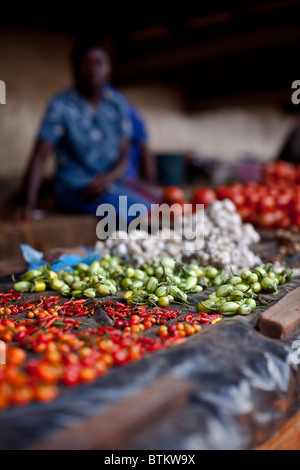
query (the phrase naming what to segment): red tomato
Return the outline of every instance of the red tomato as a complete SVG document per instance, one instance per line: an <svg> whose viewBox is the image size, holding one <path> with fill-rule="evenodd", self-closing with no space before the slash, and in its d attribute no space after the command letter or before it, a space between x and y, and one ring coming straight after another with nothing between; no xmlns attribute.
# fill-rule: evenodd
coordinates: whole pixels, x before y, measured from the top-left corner
<svg viewBox="0 0 300 470"><path fill-rule="evenodd" d="M26 352L22 349L16 347L12 347L7 349L6 360L7 358L7 363L11 364L15 366L18 366L22 365L25 360L26 356Z"/></svg>
<svg viewBox="0 0 300 470"><path fill-rule="evenodd" d="M249 221L251 218L253 212L252 208L246 206L238 209L238 212L241 217L244 223L245 222L249 222Z"/></svg>
<svg viewBox="0 0 300 470"><path fill-rule="evenodd" d="M164 202L169 203L167 204L179 203L183 202L185 198L185 196L184 192L180 187L176 186L169 186L165 188L164 193Z"/></svg>
<svg viewBox="0 0 300 470"><path fill-rule="evenodd" d="M230 198L237 208L241 208L244 207L246 200L246 199L242 192L233 192L233 193Z"/></svg>
<svg viewBox="0 0 300 470"><path fill-rule="evenodd" d="M127 350L128 349L119 349L113 353L114 364L119 365L119 366L125 364L129 359L129 354Z"/></svg>
<svg viewBox="0 0 300 470"><path fill-rule="evenodd" d="M33 398L33 392L31 388L25 385L23 385L13 391L11 398L12 403L16 405L23 405L29 403Z"/></svg>
<svg viewBox="0 0 300 470"><path fill-rule="evenodd" d="M289 207L293 197L291 192L287 190L283 190L278 194L276 199L277 207L284 210L287 210Z"/></svg>
<svg viewBox="0 0 300 470"><path fill-rule="evenodd" d="M286 214L283 212L282 216L278 221L276 225L277 228L286 229L288 229L292 224L291 218Z"/></svg>
<svg viewBox="0 0 300 470"><path fill-rule="evenodd" d="M207 188L198 188L200 189L196 189L193 195L192 200L193 205L199 204L203 204L205 208L209 206L212 202L216 200L217 197L216 193L213 189Z"/></svg>
<svg viewBox="0 0 300 470"><path fill-rule="evenodd" d="M298 183L299 185L300 181L300 165L297 165L296 172L296 181L295 179L296 183Z"/></svg>
<svg viewBox="0 0 300 470"><path fill-rule="evenodd" d="M250 207L255 208L260 198L260 195L258 186L253 186L247 185L244 190L245 201L245 205Z"/></svg>
<svg viewBox="0 0 300 470"><path fill-rule="evenodd" d="M79 383L80 379L80 367L73 365L67 365L65 369L63 378L62 379L62 383L65 385L69 386L73 386Z"/></svg>
<svg viewBox="0 0 300 470"><path fill-rule="evenodd" d="M295 212L292 215L292 224L293 224L299 228L300 228L300 210Z"/></svg>
<svg viewBox="0 0 300 470"><path fill-rule="evenodd" d="M263 228L274 228L278 220L278 213L277 215L276 211L266 211L259 214L258 213L257 219L258 225Z"/></svg>
<svg viewBox="0 0 300 470"><path fill-rule="evenodd" d="M230 188L232 192L238 193L242 192L244 189L244 188L243 184L239 183L236 182L236 183L231 184Z"/></svg>
<svg viewBox="0 0 300 470"><path fill-rule="evenodd" d="M222 200L229 198L231 197L232 192L228 186L220 185L216 190L217 199Z"/></svg>
<svg viewBox="0 0 300 470"><path fill-rule="evenodd" d="M291 201L290 203L290 207L292 214L297 214L299 212L300 214L300 196L296 195Z"/></svg>
<svg viewBox="0 0 300 470"><path fill-rule="evenodd" d="M277 187L279 186L269 185L267 189L267 194L274 197L275 198L277 197L280 191L281 190Z"/></svg>
<svg viewBox="0 0 300 470"><path fill-rule="evenodd" d="M258 204L258 208L260 212L268 211L272 211L274 210L276 206L276 202L275 198L271 195L267 195L263 197L262 197L259 202Z"/></svg>

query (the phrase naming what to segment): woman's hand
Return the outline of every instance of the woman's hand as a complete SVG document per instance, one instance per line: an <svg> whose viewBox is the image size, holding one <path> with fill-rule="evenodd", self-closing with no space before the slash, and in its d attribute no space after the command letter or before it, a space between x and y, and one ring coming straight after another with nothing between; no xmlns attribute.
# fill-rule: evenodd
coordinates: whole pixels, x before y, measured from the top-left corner
<svg viewBox="0 0 300 470"><path fill-rule="evenodd" d="M106 192L111 184L115 181L121 178L124 174L126 170L128 163L129 140L123 139L120 144L120 155L118 160L108 173L101 174L97 175L86 188L79 190L79 194L87 199L93 199L102 194Z"/></svg>
<svg viewBox="0 0 300 470"><path fill-rule="evenodd" d="M4 219L8 221L17 222L28 222L34 219L32 215L33 211L28 205L24 203L24 195L21 193L17 193L11 197L11 199L7 201L5 210L4 215Z"/></svg>
<svg viewBox="0 0 300 470"><path fill-rule="evenodd" d="M102 194L106 192L108 188L112 181L108 174L107 173L105 174L101 174L96 176L87 187L79 190L78 193L83 197L87 199L93 199Z"/></svg>

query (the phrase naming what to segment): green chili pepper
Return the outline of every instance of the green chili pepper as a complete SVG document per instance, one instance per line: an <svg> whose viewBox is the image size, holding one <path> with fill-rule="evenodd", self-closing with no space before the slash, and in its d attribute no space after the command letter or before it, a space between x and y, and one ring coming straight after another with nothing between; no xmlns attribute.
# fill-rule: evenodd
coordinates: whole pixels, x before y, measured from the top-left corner
<svg viewBox="0 0 300 470"><path fill-rule="evenodd" d="M89 270L89 266L85 263L77 263L79 264L75 265L75 269L76 269L80 272L87 272Z"/></svg>
<svg viewBox="0 0 300 470"><path fill-rule="evenodd" d="M131 287L132 285L132 280L130 278L126 277L121 280L120 285L121 289L125 290Z"/></svg>
<svg viewBox="0 0 300 470"><path fill-rule="evenodd" d="M70 287L66 284L65 284L63 285L62 285L59 291L60 291L60 292L63 296L67 296L70 295L71 291Z"/></svg>
<svg viewBox="0 0 300 470"><path fill-rule="evenodd" d="M158 301L158 305L161 307L167 307L169 305L170 301L168 297L169 296L164 296L160 297Z"/></svg>
<svg viewBox="0 0 300 470"><path fill-rule="evenodd" d="M252 311L251 307L249 305L244 304L240 305L236 312L241 315L247 315L251 313Z"/></svg>
<svg viewBox="0 0 300 470"><path fill-rule="evenodd" d="M82 296L82 291L80 290L72 290L71 293L72 297L79 298Z"/></svg>
<svg viewBox="0 0 300 470"><path fill-rule="evenodd" d="M262 289L268 292L276 292L277 290L277 286L273 279L269 277L264 277L261 282Z"/></svg>
<svg viewBox="0 0 300 470"><path fill-rule="evenodd" d="M239 307L239 304L235 302L226 302L221 304L218 311L222 314L228 314L228 316L231 312L232 314L236 313Z"/></svg>
<svg viewBox="0 0 300 470"><path fill-rule="evenodd" d="M216 307L218 307L220 306L216 304L208 300L209 301L205 300L207 301L199 302L197 306L197 311L207 313L211 313L214 311L216 311Z"/></svg>
<svg viewBox="0 0 300 470"><path fill-rule="evenodd" d="M60 291L61 287L65 285L64 281L63 281L60 279L56 279L52 280L52 281L50 285L51 289L56 291Z"/></svg>
<svg viewBox="0 0 300 470"><path fill-rule="evenodd" d="M241 273L241 278L245 281L247 281L250 275L252 274L250 270L246 270Z"/></svg>
<svg viewBox="0 0 300 470"><path fill-rule="evenodd" d="M142 289L140 289L132 291L132 295L139 296L143 298L147 298L149 295L147 291Z"/></svg>
<svg viewBox="0 0 300 470"><path fill-rule="evenodd" d="M197 285L197 277L193 276L189 276L185 281L185 290L189 290Z"/></svg>
<svg viewBox="0 0 300 470"><path fill-rule="evenodd" d="M168 292L168 288L165 286L163 285L159 287L155 290L155 295L159 296L157 297L162 297L166 295ZM171 291L170 290L171 295L173 295Z"/></svg>
<svg viewBox="0 0 300 470"><path fill-rule="evenodd" d="M91 288L87 288L89 289L85 289L83 292L83 295L86 297L90 298L94 298L96 296L96 292Z"/></svg>
<svg viewBox="0 0 300 470"><path fill-rule="evenodd" d="M229 295L233 290L234 289L232 285L230 284L225 284L221 286L216 290L216 296L219 297L225 297Z"/></svg>
<svg viewBox="0 0 300 470"><path fill-rule="evenodd" d="M164 268L171 268L172 272L174 270L176 262L176 260L172 258L169 257L165 257L161 259L161 264L163 267Z"/></svg>
<svg viewBox="0 0 300 470"><path fill-rule="evenodd" d="M99 284L97 288L97 293L103 296L111 295L112 291L111 290L111 286L110 286L103 284Z"/></svg>
<svg viewBox="0 0 300 470"><path fill-rule="evenodd" d="M238 290L235 290L231 292L229 296L229 300L236 301L238 301L243 300L244 296L244 294L243 292Z"/></svg>
<svg viewBox="0 0 300 470"><path fill-rule="evenodd" d="M28 281L28 282L33 280L38 277L41 276L41 272L37 270L30 270L21 275L20 280L21 281Z"/></svg>
<svg viewBox="0 0 300 470"><path fill-rule="evenodd" d="M68 284L70 284L70 285L75 282L74 276L71 273L65 272L63 276L61 276L62 280Z"/></svg>
<svg viewBox="0 0 300 470"><path fill-rule="evenodd" d="M155 275L158 279L159 278L164 274L164 270L163 266L157 266L159 267L155 268Z"/></svg>
<svg viewBox="0 0 300 470"><path fill-rule="evenodd" d="M144 286L144 282L140 280L133 280L132 283L132 289L134 289L134 290L142 288Z"/></svg>
<svg viewBox="0 0 300 470"><path fill-rule="evenodd" d="M257 274L259 281L261 281L263 277L266 277L267 275L267 273L265 269L261 267L256 267L252 269L252 272L256 274Z"/></svg>
<svg viewBox="0 0 300 470"><path fill-rule="evenodd" d="M145 288L148 293L154 293L158 285L158 281L157 278L156 278L152 276L152 277L149 278L145 286Z"/></svg>
<svg viewBox="0 0 300 470"><path fill-rule="evenodd" d="M236 285L241 283L242 282L242 278L239 276L232 276L229 280L228 282L233 285L236 286Z"/></svg>
<svg viewBox="0 0 300 470"><path fill-rule="evenodd" d="M75 281L72 285L72 289L75 290L85 290L83 289L87 288L87 283L83 281Z"/></svg>
<svg viewBox="0 0 300 470"><path fill-rule="evenodd" d="M256 292L256 294L261 292L262 291L262 287L260 282L254 282L256 283L252 284L251 289L255 294Z"/></svg>
<svg viewBox="0 0 300 470"><path fill-rule="evenodd" d="M246 299L245 302L246 306L247 304L253 311L256 307L256 301L253 299Z"/></svg>
<svg viewBox="0 0 300 470"><path fill-rule="evenodd" d="M127 303L130 304L143 304L145 302L143 298L140 297L135 295L131 295L131 296L127 298Z"/></svg>
<svg viewBox="0 0 300 470"><path fill-rule="evenodd" d="M132 278L134 276L135 272L134 268L130 267L128 267L125 271L125 275L130 278Z"/></svg>
<svg viewBox="0 0 300 470"><path fill-rule="evenodd" d="M205 269L205 276L209 279L213 279L217 276L218 272L218 269L213 267L209 267Z"/></svg>
<svg viewBox="0 0 300 470"><path fill-rule="evenodd" d="M199 293L203 291L203 287L199 285L196 285L196 286L190 289L189 292L190 293Z"/></svg>
<svg viewBox="0 0 300 470"><path fill-rule="evenodd" d="M18 292L27 292L31 290L31 288L32 284L28 281L19 281L15 283L14 284L14 289Z"/></svg>
<svg viewBox="0 0 300 470"><path fill-rule="evenodd" d="M145 272L139 269L136 269L134 275L133 274L134 279L138 280L142 280L145 279L146 275L147 274L143 273Z"/></svg>
<svg viewBox="0 0 300 470"><path fill-rule="evenodd" d="M247 281L251 284L253 284L257 282L258 282L258 275L255 273L251 273L249 276Z"/></svg>
<svg viewBox="0 0 300 470"><path fill-rule="evenodd" d="M182 281L180 277L178 276L173 276L172 279L172 283L177 285L181 284Z"/></svg>
<svg viewBox="0 0 300 470"><path fill-rule="evenodd" d="M239 284L235 285L235 287L236 289L242 291L240 292L245 292L249 290L249 285L243 284Z"/></svg>
<svg viewBox="0 0 300 470"><path fill-rule="evenodd" d="M154 268L150 266L145 269L147 270L145 270L148 276L153 276L154 274Z"/></svg>
<svg viewBox="0 0 300 470"><path fill-rule="evenodd" d="M98 274L101 270L100 262L98 261L93 261L90 265L88 271L89 275Z"/></svg>

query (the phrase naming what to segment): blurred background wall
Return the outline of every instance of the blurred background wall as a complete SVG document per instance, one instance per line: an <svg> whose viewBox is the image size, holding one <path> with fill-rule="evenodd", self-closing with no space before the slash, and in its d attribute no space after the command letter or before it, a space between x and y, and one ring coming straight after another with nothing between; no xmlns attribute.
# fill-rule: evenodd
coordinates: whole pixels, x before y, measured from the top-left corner
<svg viewBox="0 0 300 470"><path fill-rule="evenodd" d="M208 44L207 50L213 55L211 59L207 54L192 62L185 74L179 75L177 70L184 70L187 64L182 59L183 53L174 56L179 63L170 64L170 75L166 74L159 59L156 68L153 58L157 49L149 50L149 64L153 73L147 73L147 38L155 42L161 37L162 42L167 31L152 25L161 22L162 17L154 20L155 15L146 14L135 19L141 30L133 33L134 27L129 2L124 11L132 21L128 42L129 48L120 73L115 76L116 84L140 110L146 119L150 135L150 146L155 153L193 152L200 156L231 162L248 156L264 160L274 158L292 127L299 121L299 113L291 112L280 105L281 101L277 99L277 90L265 101L269 88L246 100L234 99L223 100L222 87L226 87L232 78L229 72L236 73L232 68L230 60L224 63L218 59L218 49L222 43L222 36L214 50L215 39ZM47 101L56 93L70 84L69 54L74 40L74 32L62 27L57 30L27 27L23 24L15 26L8 25L0 30L0 79L5 81L7 89L7 104L0 107L0 164L3 193L6 181L16 181L20 179L26 165ZM268 30L261 38L262 43L266 41L278 48L278 37L289 47L288 32L282 29L275 30L272 22L272 42ZM204 19L219 28L220 14L216 18L203 11L196 29L208 31ZM140 57L135 63L137 67L137 77L128 67L135 57L137 38L140 47L145 48L145 64ZM274 47L271 54L262 55L261 64L268 57L271 65L278 64L283 70ZM289 99L291 82L298 76L286 75L285 80L285 102ZM228 53L236 65L240 63L233 42L228 44ZM258 71L254 64L249 70L245 69L249 82L245 83L245 89L251 81L250 71L257 75ZM188 28L193 29L193 14L187 10ZM244 38L244 50L251 49L251 36ZM291 42L300 41L300 35L291 30ZM187 89L197 90L187 103ZM176 27L173 32L173 45L176 52ZM210 100L209 107L204 98L208 89ZM49 163L47 173L51 173L53 166ZM220 20L229 23L225 14ZM276 68L274 68L273 79L276 83ZM244 79L242 75L237 77L240 84ZM281 49L281 59L287 55ZM253 51L258 56L259 46ZM122 8L122 2L114 2ZM168 79L171 75L179 80ZM125 57L120 50L119 57ZM118 65L118 55L114 60ZM235 30L231 25L230 33ZM123 43L120 35L119 44ZM191 106L196 101L198 106ZM263 23L265 29L269 24ZM144 15L148 22L143 21ZM185 81L187 76L192 77Z"/></svg>
<svg viewBox="0 0 300 470"><path fill-rule="evenodd" d="M227 161L233 161L239 158L250 155L265 159L273 158L291 127L297 119L273 106L261 105L228 106L189 113L184 110L182 97L180 89L152 83L147 85L121 87L128 97L141 111L146 119L149 130L151 147L154 152L180 152L193 151L208 157L218 157ZM37 32L22 30L3 30L0 34L1 79L5 81L7 88L7 104L0 108L0 134L1 148L0 155L1 177L20 177L28 159L47 101L56 93L70 84L69 54L73 41L72 37L55 33ZM52 171L49 164L48 172Z"/></svg>

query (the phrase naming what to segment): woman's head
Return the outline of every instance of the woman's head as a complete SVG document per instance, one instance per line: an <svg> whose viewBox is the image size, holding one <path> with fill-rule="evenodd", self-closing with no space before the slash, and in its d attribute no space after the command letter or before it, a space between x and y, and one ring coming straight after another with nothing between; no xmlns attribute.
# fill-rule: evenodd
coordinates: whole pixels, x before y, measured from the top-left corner
<svg viewBox="0 0 300 470"><path fill-rule="evenodd" d="M80 87L87 89L97 89L106 83L109 79L111 67L109 56L105 49L97 39L90 37L84 37L77 41L74 46L71 57L73 66L73 71L76 84Z"/></svg>

